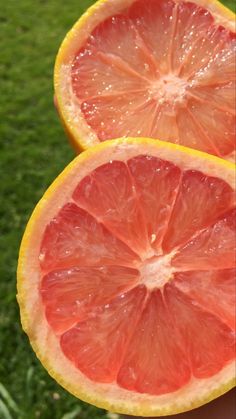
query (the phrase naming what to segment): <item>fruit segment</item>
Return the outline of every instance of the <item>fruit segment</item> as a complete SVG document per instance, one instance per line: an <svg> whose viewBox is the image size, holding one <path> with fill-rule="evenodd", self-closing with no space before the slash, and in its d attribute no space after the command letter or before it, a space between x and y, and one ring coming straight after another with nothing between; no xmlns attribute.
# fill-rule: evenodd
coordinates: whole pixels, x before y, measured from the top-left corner
<svg viewBox="0 0 236 419"><path fill-rule="evenodd" d="M206 103L192 98L189 102L188 112L190 112L197 125L201 127L202 132L204 135L207 141L212 143L216 149L221 149L222 153L227 154L233 149L235 142L235 108L236 102L233 101L234 107L230 108L230 111L225 111L216 107L213 108L209 102ZM222 132L224 132L224 140L222 140Z"/></svg>
<svg viewBox="0 0 236 419"><path fill-rule="evenodd" d="M226 30L222 27L209 22L209 24L204 31L198 33L198 36L196 41L192 43L192 47L182 64L179 73L180 76L186 78L190 83L190 87L197 85L202 85L206 86L211 85L219 85L223 82L233 80L232 76L232 67L229 71L228 66L232 59L235 51L234 34ZM223 74L220 74L218 68L219 66L227 72L228 72L229 77ZM205 11L205 16L210 13ZM202 9L203 13L204 16L204 9Z"/></svg>
<svg viewBox="0 0 236 419"><path fill-rule="evenodd" d="M77 265L84 266L119 265L132 266L140 258L129 248L112 234L100 223L86 211L78 207L73 203L67 203L46 228L43 238L39 258L43 270L47 271L55 269L69 268Z"/></svg>
<svg viewBox="0 0 236 419"><path fill-rule="evenodd" d="M169 311L175 324L174 330L177 338L179 338L184 349L186 358L190 364L193 376L197 378L207 378L221 370L224 365L235 358L235 335L229 327L213 314L199 307L196 303L195 299L192 300L176 288L174 283L166 285L164 292L165 300Z"/></svg>
<svg viewBox="0 0 236 419"><path fill-rule="evenodd" d="M177 12L176 16L175 29L173 34L172 47L172 69L179 74L186 68L189 66L189 70L186 75L187 76L195 70L195 61L200 66L202 65L204 58L210 58L212 53L212 47L202 54L195 54L195 52L199 47L209 35L209 28L211 28L214 23L214 19L210 12L207 11L201 7L197 7L194 3L179 2L176 6Z"/></svg>
<svg viewBox="0 0 236 419"><path fill-rule="evenodd" d="M150 137L181 144L220 156L230 156L235 149L235 109L236 103L234 83L235 77L235 57L236 45L235 34L217 23L210 11L191 2L166 0L137 0L118 14L115 13L97 25L83 46L76 53L71 68L71 89L87 123L100 141L126 136Z"/></svg>
<svg viewBox="0 0 236 419"><path fill-rule="evenodd" d="M197 119L189 106L187 109L183 108L180 108L177 113L178 129L179 135L182 140L182 145L188 147L195 148L199 147L203 151L211 154L213 149L217 153L214 143L212 143L210 138L207 133L199 123L198 118Z"/></svg>
<svg viewBox="0 0 236 419"><path fill-rule="evenodd" d="M140 204L145 217L149 240L153 247L162 254L162 252L160 248L164 234L167 228L171 213L177 194L181 178L181 172L179 168L169 162L150 156L139 156L131 159L127 162L131 175L132 175Z"/></svg>
<svg viewBox="0 0 236 419"><path fill-rule="evenodd" d="M117 93L99 96L92 99L88 99L80 106L85 116L91 121L91 125L96 125L96 131L101 141L110 138L117 137L122 137L125 130L129 136L134 136L137 132L141 136L145 134L147 126L151 137L151 134L153 123L148 117L153 114L157 107L155 102L149 98L148 94L141 90L140 87L135 91L136 87L132 88L127 97L127 93L125 90ZM124 97L126 97L129 103L124 103ZM147 120L147 124L143 124L143 120ZM101 117L101 110L103 114Z"/></svg>
<svg viewBox="0 0 236 419"><path fill-rule="evenodd" d="M218 219L215 223L196 235L193 239L186 243L183 247L179 249L177 254L172 260L172 265L182 270L201 269L207 270L209 269L232 268L236 266L236 209L232 209Z"/></svg>
<svg viewBox="0 0 236 419"><path fill-rule="evenodd" d="M181 347L178 337L173 329L172 322L169 311L166 307L160 289L152 293L140 320L136 327L135 331L126 352L123 363L118 375L117 382L124 388L142 393L155 394L165 394L176 390L184 385L190 380L191 374L190 367L184 351L184 347Z"/></svg>
<svg viewBox="0 0 236 419"><path fill-rule="evenodd" d="M235 281L236 273L236 269L223 269L225 270L180 272L175 274L174 281L175 286L191 299L195 303L204 310L210 312L216 316L229 326L232 330L235 330L235 318L236 296L236 285Z"/></svg>
<svg viewBox="0 0 236 419"><path fill-rule="evenodd" d="M42 280L40 290L46 309L46 316L49 323L56 333L61 334L72 327L78 322L87 318L94 307L103 305L109 302L117 296L134 287L139 282L139 273L136 269L118 266L103 266L101 267L76 267L69 269L50 272Z"/></svg>
<svg viewBox="0 0 236 419"><path fill-rule="evenodd" d="M206 104L213 104L215 109L216 109L233 114L235 116L236 112L235 107L236 102L235 101L234 93L236 89L236 84L234 80L232 81L227 81L218 85L212 85L206 86L196 85L191 91L191 97L195 98L199 103ZM199 114L201 114L201 108Z"/></svg>
<svg viewBox="0 0 236 419"><path fill-rule="evenodd" d="M107 304L91 311L90 318L86 321L79 324L61 336L61 347L66 356L84 373L91 379L100 382L111 382L115 380L127 347L127 343L134 332L137 322L142 311L142 307L145 303L146 293L145 287L138 287L128 293L122 294L108 304Z"/></svg>
<svg viewBox="0 0 236 419"><path fill-rule="evenodd" d="M192 79L200 86L219 86L223 83L235 80L235 63L236 41L236 34L225 30L221 27L213 27L210 33L210 38L208 35L202 44L207 45L207 57L201 64ZM205 54L205 49L203 49L203 53ZM234 102L235 100L235 94L234 96Z"/></svg>
<svg viewBox="0 0 236 419"><path fill-rule="evenodd" d="M211 224L225 211L233 205L234 195L232 189L223 181L217 178L209 177L198 171L192 171L188 170L183 173L181 185L179 191L169 224L167 233L164 238L163 243L163 247L166 252L168 252L180 245L184 244L196 234L200 230Z"/></svg>
<svg viewBox="0 0 236 419"><path fill-rule="evenodd" d="M161 1L149 0L148 2L143 0L139 0L134 2L130 9L126 12L132 22L135 26L146 47L153 59L156 69L156 76L159 75L169 73L171 63L172 43L175 29L177 14L177 8L175 3L169 0L165 1ZM147 70L149 68L147 64L146 66ZM126 55L124 50L124 55Z"/></svg>
<svg viewBox="0 0 236 419"><path fill-rule="evenodd" d="M144 217L141 210L134 185L126 164L120 161L112 161L95 170L91 175L83 179L78 186L73 195L73 199L81 206L87 210L103 223L114 234L130 246L132 249L141 253L148 251L148 240Z"/></svg>

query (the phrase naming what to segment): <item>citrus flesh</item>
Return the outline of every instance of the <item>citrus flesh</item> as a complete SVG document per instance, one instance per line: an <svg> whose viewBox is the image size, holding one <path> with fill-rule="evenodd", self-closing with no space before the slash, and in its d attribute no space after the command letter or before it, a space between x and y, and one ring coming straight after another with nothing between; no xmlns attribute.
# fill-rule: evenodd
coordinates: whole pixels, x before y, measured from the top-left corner
<svg viewBox="0 0 236 419"><path fill-rule="evenodd" d="M18 271L18 297L23 325L38 356L50 373L66 388L79 397L98 406L129 414L156 415L170 414L190 409L216 397L232 387L235 371L235 197L234 172L232 164L212 156L156 140L137 139L109 141L78 156L58 178L37 206L27 227L21 248Z"/></svg>
<svg viewBox="0 0 236 419"><path fill-rule="evenodd" d="M197 1L193 2L168 0L117 0L107 1L101 0L76 23L73 29L67 36L59 52L55 69L55 90L59 111L69 134L73 137L75 146L86 147L104 140L125 136L158 138L227 158L232 159L235 149L235 58L235 49L236 45L234 15L216 2Z"/></svg>

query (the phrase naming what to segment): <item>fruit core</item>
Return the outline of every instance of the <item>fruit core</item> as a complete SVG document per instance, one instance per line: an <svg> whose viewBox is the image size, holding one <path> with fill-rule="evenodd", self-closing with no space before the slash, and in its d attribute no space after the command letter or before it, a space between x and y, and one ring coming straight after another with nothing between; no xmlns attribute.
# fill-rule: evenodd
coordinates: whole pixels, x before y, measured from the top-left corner
<svg viewBox="0 0 236 419"><path fill-rule="evenodd" d="M169 74L163 77L158 80L152 82L149 91L150 96L160 105L167 103L174 105L184 105L186 102L186 90L189 84L185 80L172 74Z"/></svg>
<svg viewBox="0 0 236 419"><path fill-rule="evenodd" d="M150 290L158 288L162 288L167 282L171 280L173 276L174 270L173 266L171 266L171 261L172 255L170 254L166 254L168 255L153 257L145 260L140 268L141 284L143 284Z"/></svg>

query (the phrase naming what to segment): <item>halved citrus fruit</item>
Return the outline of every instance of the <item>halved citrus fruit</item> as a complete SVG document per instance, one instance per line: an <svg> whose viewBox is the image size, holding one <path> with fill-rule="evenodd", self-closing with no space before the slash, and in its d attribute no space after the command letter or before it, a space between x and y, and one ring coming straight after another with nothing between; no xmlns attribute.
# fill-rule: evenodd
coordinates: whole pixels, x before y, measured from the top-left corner
<svg viewBox="0 0 236 419"><path fill-rule="evenodd" d="M37 206L28 224L21 246L18 271L18 298L23 326L37 355L52 376L71 393L88 402L121 413L149 416L170 414L194 408L222 394L233 386L235 371L235 200L234 165L222 159L169 143L145 139L121 139L106 142L84 152L69 165L51 186Z"/></svg>
<svg viewBox="0 0 236 419"><path fill-rule="evenodd" d="M59 113L75 147L82 149L108 139L120 137L150 137L172 142L230 159L234 157L235 145L235 90L236 58L235 15L216 1L198 0L191 2L180 0L100 0L83 15L66 37L58 53L55 68L55 92Z"/></svg>

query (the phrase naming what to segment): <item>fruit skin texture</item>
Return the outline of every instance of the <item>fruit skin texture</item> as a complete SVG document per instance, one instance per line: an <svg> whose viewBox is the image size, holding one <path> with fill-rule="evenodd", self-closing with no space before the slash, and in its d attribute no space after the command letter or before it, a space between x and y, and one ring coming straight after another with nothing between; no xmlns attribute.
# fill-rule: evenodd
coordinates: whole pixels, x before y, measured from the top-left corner
<svg viewBox="0 0 236 419"><path fill-rule="evenodd" d="M33 330L31 326L32 320L32 313L34 313L39 324L41 319L37 317L37 307L34 306L34 301L29 303L28 298L30 294L31 278L29 270L34 271L34 262L30 257L31 251L38 239L39 228L38 223L45 207L48 207L48 203L53 201L53 197L63 183L75 168L82 167L86 162L95 158L97 153L101 153L106 154L111 147L115 147L116 151L122 150L124 154L128 147L137 146L155 149L163 156L166 152L166 157L171 155L178 160L185 160L186 164L194 165L199 163L200 170L205 168L205 172L209 171L212 174L221 176L232 185L234 184L234 165L222 159L194 150L189 149L169 143L165 143L160 141L140 138L142 139L123 139L108 141L90 149L78 156L62 173L54 182L50 187L36 207L27 226L20 249L18 269L17 274L18 280L17 285L18 293L17 297L20 307L22 327L29 337L32 346L37 356L52 377L67 390L77 397L100 408L104 408L111 411L133 415L146 416L162 416L174 414L190 410L200 406L218 397L235 386L234 370L230 370L226 378L222 374L219 378L219 382L218 386L212 387L201 397L197 396L190 398L185 394L182 398L182 403L173 401L173 395L168 396L170 400L166 405L152 405L152 401L147 400L142 402L130 400L130 394L128 393L126 398L121 400L114 393L107 391L101 391L94 390L94 384L90 385L86 381L70 383L65 376L57 371L54 363L58 362L60 366L60 360L57 361L56 356L49 357L51 348L47 333L43 344L38 340L37 331ZM30 317L28 304L31 304L33 309ZM48 342L48 346L44 345Z"/></svg>
<svg viewBox="0 0 236 419"><path fill-rule="evenodd" d="M54 102L58 104L56 106L62 124L70 142L77 154L91 146L98 144L99 140L89 132L86 122L81 119L79 129L71 121L71 115L68 114L62 98L63 94L60 87L61 82L60 75L64 70L64 65L72 55L74 52L74 44L78 44L78 38L74 39L78 32L80 35L80 46L82 46L86 39L89 30L93 29L99 21L99 12L105 9L107 12L107 16L112 13L112 4L119 2L121 11L135 0L98 0L95 4L90 7L77 21L72 28L67 34L60 47L56 58L54 72L54 89L55 93ZM235 14L221 3L217 0L195 0L194 3L209 10L213 14L217 21L227 28L233 31L235 30ZM78 46L76 48L78 51Z"/></svg>

